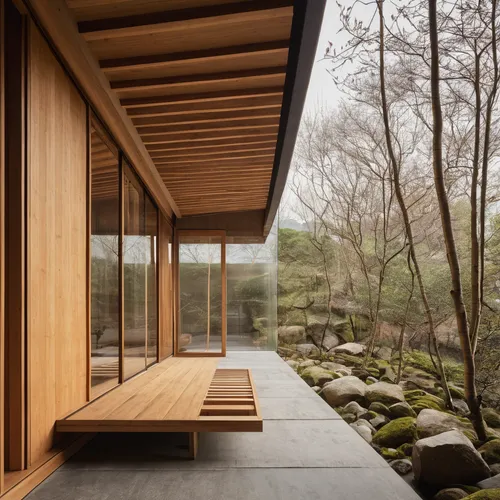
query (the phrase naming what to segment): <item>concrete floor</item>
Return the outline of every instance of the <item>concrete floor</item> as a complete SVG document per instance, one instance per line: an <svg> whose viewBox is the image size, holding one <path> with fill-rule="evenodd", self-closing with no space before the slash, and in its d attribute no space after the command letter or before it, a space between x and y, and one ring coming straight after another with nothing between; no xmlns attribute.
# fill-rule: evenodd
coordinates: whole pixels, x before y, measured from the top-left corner
<svg viewBox="0 0 500 500"><path fill-rule="evenodd" d="M413 491L362 438L353 430L273 352L249 352L231 352L220 364L221 368L247 367L252 369L265 423L263 433L208 433L200 435L200 450L196 462L179 458L187 453L186 436L169 434L101 434L27 496L28 500L130 500L134 499L167 500L413 500L420 499Z"/></svg>

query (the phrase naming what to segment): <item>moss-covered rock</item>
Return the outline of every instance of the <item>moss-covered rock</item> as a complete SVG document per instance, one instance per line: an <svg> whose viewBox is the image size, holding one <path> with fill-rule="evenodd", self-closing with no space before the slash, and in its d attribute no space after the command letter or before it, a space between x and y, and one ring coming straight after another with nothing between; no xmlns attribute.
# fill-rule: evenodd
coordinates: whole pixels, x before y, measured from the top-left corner
<svg viewBox="0 0 500 500"><path fill-rule="evenodd" d="M376 402L371 403L368 408L369 410L385 416L389 418L391 418L391 412L389 408L387 406L380 402L376 401Z"/></svg>
<svg viewBox="0 0 500 500"><path fill-rule="evenodd" d="M458 399L465 400L465 394L464 390L454 385L450 384L449 387L450 393L453 399Z"/></svg>
<svg viewBox="0 0 500 500"><path fill-rule="evenodd" d="M343 354L337 353L336 352L334 357L335 361L335 362L343 364L347 366L356 367L361 367L363 363L363 358L358 358L358 357L347 354L341 353Z"/></svg>
<svg viewBox="0 0 500 500"><path fill-rule="evenodd" d="M416 441L417 437L416 419L411 417L404 417L393 420L381 428L373 437L373 442L378 445L389 448L396 448L406 443L412 443Z"/></svg>
<svg viewBox="0 0 500 500"><path fill-rule="evenodd" d="M443 399L437 396L430 394L423 390L417 389L418 390L404 391L405 398L412 408L417 414L424 409L431 409L435 410L442 411L446 409L446 405Z"/></svg>
<svg viewBox="0 0 500 500"><path fill-rule="evenodd" d="M407 456L401 450L393 448L390 448L382 447L380 451L381 456L387 460L392 460L405 458Z"/></svg>
<svg viewBox="0 0 500 500"><path fill-rule="evenodd" d="M500 489L491 489L487 490L482 490L466 497L464 500L500 500Z"/></svg>
<svg viewBox="0 0 500 500"><path fill-rule="evenodd" d="M404 454L406 456L411 457L413 448L413 444L411 443L405 443L399 447L398 446L398 450Z"/></svg>
<svg viewBox="0 0 500 500"><path fill-rule="evenodd" d="M311 366L304 369L301 374L302 379L311 387L316 386L322 387L326 383L338 378L333 372L324 369L319 366Z"/></svg>
<svg viewBox="0 0 500 500"><path fill-rule="evenodd" d="M489 465L493 464L500 463L500 439L494 439L487 442L481 446L478 450L483 458Z"/></svg>
<svg viewBox="0 0 500 500"><path fill-rule="evenodd" d="M496 428L500 428L500 414L495 411L494 409L490 408L484 408L482 414L483 412L483 417L486 423L489 427Z"/></svg>

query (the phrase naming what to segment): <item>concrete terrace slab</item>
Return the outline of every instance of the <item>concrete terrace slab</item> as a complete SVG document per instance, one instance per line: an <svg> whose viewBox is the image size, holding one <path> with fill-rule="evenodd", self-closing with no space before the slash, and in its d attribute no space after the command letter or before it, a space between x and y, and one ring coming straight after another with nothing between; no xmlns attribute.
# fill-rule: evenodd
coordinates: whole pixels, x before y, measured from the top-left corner
<svg viewBox="0 0 500 500"><path fill-rule="evenodd" d="M104 434L97 437L70 461L58 470L28 496L29 500L147 499L192 500L319 500L323 499L342 500L418 500L418 496L358 434L352 429L273 352L254 351L250 352L231 352L219 364L219 368L252 368L264 419L264 433L207 433L200 435L200 449L196 462L178 458L187 452L185 434Z"/></svg>

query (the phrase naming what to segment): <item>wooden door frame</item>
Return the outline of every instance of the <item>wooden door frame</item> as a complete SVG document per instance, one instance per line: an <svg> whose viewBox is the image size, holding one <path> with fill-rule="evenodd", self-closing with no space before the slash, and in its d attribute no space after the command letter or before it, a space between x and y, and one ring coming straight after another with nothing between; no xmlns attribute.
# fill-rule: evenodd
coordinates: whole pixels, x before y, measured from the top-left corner
<svg viewBox="0 0 500 500"><path fill-rule="evenodd" d="M194 230L174 229L174 288L175 292L174 297L174 356L185 357L226 357L227 333L227 284L226 261L226 231L222 230ZM180 281L179 248L180 238L182 235L205 236L217 236L221 238L221 292L222 307L221 352L180 352L178 348L178 342L180 319Z"/></svg>

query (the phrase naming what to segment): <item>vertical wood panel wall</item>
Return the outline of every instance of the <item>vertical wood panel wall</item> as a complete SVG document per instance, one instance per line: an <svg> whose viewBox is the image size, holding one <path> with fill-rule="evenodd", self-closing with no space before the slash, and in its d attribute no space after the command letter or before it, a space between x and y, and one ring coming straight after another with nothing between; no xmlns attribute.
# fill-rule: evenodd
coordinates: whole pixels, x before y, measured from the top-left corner
<svg viewBox="0 0 500 500"><path fill-rule="evenodd" d="M173 233L171 226L160 212L159 215L159 243L158 247L159 259L158 271L159 289L159 338L158 345L160 361L173 354L173 284L171 256L169 254L169 243L172 243Z"/></svg>
<svg viewBox="0 0 500 500"><path fill-rule="evenodd" d="M4 176L4 98L5 93L4 86L4 0L0 0L0 495L3 491L4 469L4 368L4 250L5 246L4 237Z"/></svg>
<svg viewBox="0 0 500 500"><path fill-rule="evenodd" d="M55 420L85 403L87 391L87 298L86 294L87 238L87 217L86 198L87 176L86 150L87 146L86 105L35 26L31 24L29 29L28 80L29 113L28 118L28 158L27 187L28 208L27 305L29 313L27 321L28 341L28 414L30 463L33 463L53 446Z"/></svg>

